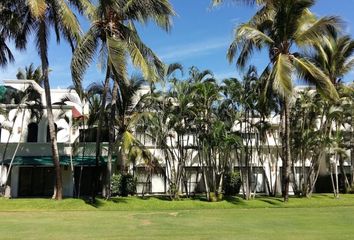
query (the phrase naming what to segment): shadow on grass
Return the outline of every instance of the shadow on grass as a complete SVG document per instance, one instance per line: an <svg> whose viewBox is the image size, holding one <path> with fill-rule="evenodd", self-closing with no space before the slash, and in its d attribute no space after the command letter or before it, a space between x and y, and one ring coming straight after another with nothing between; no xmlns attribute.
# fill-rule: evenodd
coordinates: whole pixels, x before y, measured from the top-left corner
<svg viewBox="0 0 354 240"><path fill-rule="evenodd" d="M92 198L84 198L82 199L86 202L85 203L95 208L100 208L104 206L105 204L105 202L120 203L127 203L127 200L122 198L112 198L108 200L100 198L96 198L93 202Z"/></svg>
<svg viewBox="0 0 354 240"><path fill-rule="evenodd" d="M88 198L82 198L86 204L91 206L95 208L98 208L103 206L102 202L100 201L101 200L96 198L94 201L92 198L86 197Z"/></svg>
<svg viewBox="0 0 354 240"><path fill-rule="evenodd" d="M153 196L149 195L148 196L144 195L146 196L138 196L139 199L144 200L155 199L163 201L172 201L171 197L167 195L151 195Z"/></svg>
<svg viewBox="0 0 354 240"><path fill-rule="evenodd" d="M242 198L234 196L225 196L224 199L226 201L229 203L231 203L235 205L246 205L245 200L242 199Z"/></svg>
<svg viewBox="0 0 354 240"><path fill-rule="evenodd" d="M127 204L128 203L126 199L126 198L125 198L116 197L112 198L106 201L110 201L114 203L123 203Z"/></svg>
<svg viewBox="0 0 354 240"><path fill-rule="evenodd" d="M279 199L258 199L261 201L269 204L275 206L281 206L283 203L283 201Z"/></svg>

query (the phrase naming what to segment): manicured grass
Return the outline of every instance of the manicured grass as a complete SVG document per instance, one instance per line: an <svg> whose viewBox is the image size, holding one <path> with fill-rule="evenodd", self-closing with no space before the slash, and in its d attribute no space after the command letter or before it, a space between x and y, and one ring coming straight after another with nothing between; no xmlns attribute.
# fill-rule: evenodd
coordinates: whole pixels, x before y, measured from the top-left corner
<svg viewBox="0 0 354 240"><path fill-rule="evenodd" d="M8 199L0 198L0 211L60 211L64 210L69 211L93 211L102 210L130 211L134 210L141 211L172 210L192 210L207 209L260 208L309 208L345 206L350 206L354 207L354 195L341 195L339 199L335 199L331 194L315 195L311 198L302 198L292 197L288 203L284 203L282 198L258 197L254 200L246 201L239 197L231 197L219 202L212 203L205 201L202 197L191 199L183 199L176 201L171 201L167 198L159 197L152 197L144 198L138 197L114 198L108 201L98 198L95 204L91 204L82 199L75 199L69 198L62 201L56 201L49 199L22 198L16 199Z"/></svg>
<svg viewBox="0 0 354 240"><path fill-rule="evenodd" d="M354 195L342 195L340 199L334 199L329 195L316 195L311 199L292 198L289 203L283 204L279 198L260 198L250 201L244 201L238 198L233 198L217 203L209 203L202 200L182 200L173 202L156 198L141 199L137 198L118 198L111 201L99 200L96 205L86 204L84 200L68 199L60 202L44 199L0 199L0 239L7 239L284 239L354 239Z"/></svg>

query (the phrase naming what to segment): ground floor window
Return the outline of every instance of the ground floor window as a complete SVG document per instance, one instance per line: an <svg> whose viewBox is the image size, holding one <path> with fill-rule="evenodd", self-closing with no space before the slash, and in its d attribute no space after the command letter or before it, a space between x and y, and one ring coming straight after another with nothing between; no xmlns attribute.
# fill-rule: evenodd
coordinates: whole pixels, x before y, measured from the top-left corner
<svg viewBox="0 0 354 240"><path fill-rule="evenodd" d="M19 184L18 195L22 197L43 196L52 196L54 191L54 186L55 178L54 167L19 167Z"/></svg>
<svg viewBox="0 0 354 240"><path fill-rule="evenodd" d="M80 197L81 196L90 196L92 193L93 180L95 172L95 167L82 166L78 166L74 168L75 189L75 195ZM102 189L102 168L100 167L98 171L98 176L97 193L100 193Z"/></svg>
<svg viewBox="0 0 354 240"><path fill-rule="evenodd" d="M185 178L182 183L182 192L185 193L188 189L188 194L195 193L201 193L205 191L204 187L204 183L202 175L202 168L198 167L185 167Z"/></svg>

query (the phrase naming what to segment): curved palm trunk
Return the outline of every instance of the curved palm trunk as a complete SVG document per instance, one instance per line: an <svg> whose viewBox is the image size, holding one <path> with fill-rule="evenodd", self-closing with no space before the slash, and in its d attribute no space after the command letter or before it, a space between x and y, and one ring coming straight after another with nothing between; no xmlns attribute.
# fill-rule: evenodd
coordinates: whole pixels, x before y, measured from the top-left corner
<svg viewBox="0 0 354 240"><path fill-rule="evenodd" d="M45 22L41 21L39 28L39 34L42 34L42 36L39 36L39 50L42 68L42 75L46 101L46 106L48 122L50 136L52 156L54 166L55 170L55 186L53 198L57 200L62 200L62 177L60 165L58 148L57 143L55 127L54 122L54 118L52 108L50 87L49 80L49 64L47 56L47 50L46 29Z"/></svg>
<svg viewBox="0 0 354 240"><path fill-rule="evenodd" d="M25 115L25 111L26 110L22 109L21 130L20 135L20 139L17 143L15 150L11 159L11 161L8 168L6 172L4 184L5 186L6 189L7 187L7 186L9 178L13 164L15 158L17 154L21 141L21 140L23 133L23 128ZM11 192L10 190L9 195L6 195L7 191L5 189L5 192L0 194L5 195L5 197L11 197ZM3 171L3 167L2 166L1 171Z"/></svg>

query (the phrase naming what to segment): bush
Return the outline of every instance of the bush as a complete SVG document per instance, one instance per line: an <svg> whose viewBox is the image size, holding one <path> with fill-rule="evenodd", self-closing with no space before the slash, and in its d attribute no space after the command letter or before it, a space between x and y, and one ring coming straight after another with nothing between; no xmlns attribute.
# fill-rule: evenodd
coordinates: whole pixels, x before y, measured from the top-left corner
<svg viewBox="0 0 354 240"><path fill-rule="evenodd" d="M224 193L226 196L233 196L238 194L240 190L242 182L241 181L240 173L238 172L233 172L235 171L227 173L224 177L223 185L223 189Z"/></svg>
<svg viewBox="0 0 354 240"><path fill-rule="evenodd" d="M111 179L111 185L112 195L115 196L123 196L134 195L136 192L136 184L137 186L136 179L130 174L123 175L121 174L114 174Z"/></svg>
<svg viewBox="0 0 354 240"><path fill-rule="evenodd" d="M214 192L210 192L210 196L209 201L211 202L215 202L222 201L223 199L223 194L221 193L217 194Z"/></svg>

